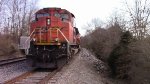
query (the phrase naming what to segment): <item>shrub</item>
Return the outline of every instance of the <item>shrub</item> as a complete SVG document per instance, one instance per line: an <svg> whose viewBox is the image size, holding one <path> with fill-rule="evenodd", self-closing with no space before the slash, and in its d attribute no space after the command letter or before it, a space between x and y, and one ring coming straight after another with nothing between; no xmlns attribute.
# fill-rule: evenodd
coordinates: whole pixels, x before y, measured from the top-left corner
<svg viewBox="0 0 150 84"><path fill-rule="evenodd" d="M82 47L84 47L88 49L94 53L96 57L104 61L105 62L106 62L110 54L115 46L116 45L117 45L120 40L121 33L122 33L121 29L119 25L115 24L116 25L113 25L106 29L102 28L98 28L90 33L83 37L82 36L81 43Z"/></svg>
<svg viewBox="0 0 150 84"><path fill-rule="evenodd" d="M150 48L150 39L148 38L147 38L143 40L139 40L130 44L129 47L130 51L131 49L130 56L131 61L130 65L127 65L131 67L130 68L128 71L129 77L131 78L130 82L133 84L149 84L150 82L150 74L149 76L150 70L150 50L149 52Z"/></svg>
<svg viewBox="0 0 150 84"><path fill-rule="evenodd" d="M126 31L123 35L119 44L113 51L110 56L108 60L109 65L112 71L112 75L117 78L121 79L125 79L126 80L131 84L149 84L150 82L150 76L148 75L150 72L150 51L149 53L150 47L150 39L148 38L146 38L142 40L133 40L131 35L127 32Z"/></svg>
<svg viewBox="0 0 150 84"><path fill-rule="evenodd" d="M131 60L129 56L130 51L128 47L129 43L131 43L132 35L131 36L130 32L126 31L128 32L123 33L123 34L120 41L119 45L113 50L108 59L108 63L111 69L112 73L112 75L118 78L128 78L128 74L127 72L129 68L129 66L128 66Z"/></svg>

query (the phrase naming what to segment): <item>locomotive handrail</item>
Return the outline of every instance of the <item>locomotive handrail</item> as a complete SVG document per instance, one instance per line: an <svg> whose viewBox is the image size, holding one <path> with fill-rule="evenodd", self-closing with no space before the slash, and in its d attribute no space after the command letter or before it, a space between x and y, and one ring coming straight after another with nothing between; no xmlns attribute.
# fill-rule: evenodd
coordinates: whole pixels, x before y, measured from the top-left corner
<svg viewBox="0 0 150 84"><path fill-rule="evenodd" d="M67 42L67 43L71 43L69 41L59 28L49 28L49 30L53 30L56 29L57 31L57 37L58 35L58 30L60 32L63 37L64 37Z"/></svg>
<svg viewBox="0 0 150 84"><path fill-rule="evenodd" d="M26 46L28 40L30 40L30 38L34 33L36 29L34 29L29 36L29 38L25 40L25 45L23 46ZM30 47L30 42L29 45Z"/></svg>
<svg viewBox="0 0 150 84"><path fill-rule="evenodd" d="M57 29L62 35L69 44L69 41L66 37L62 32L62 31L59 30L61 29Z"/></svg>
<svg viewBox="0 0 150 84"><path fill-rule="evenodd" d="M69 41L59 28L50 28L47 30L50 30L50 32L51 33L51 30L57 30L57 38L58 36L58 30L60 32L63 37L64 37L68 44L69 42ZM51 38L51 34L50 33L50 35Z"/></svg>
<svg viewBox="0 0 150 84"><path fill-rule="evenodd" d="M34 34L35 30L39 29L41 28L35 28L31 33L29 36L30 37ZM28 39L24 42L28 42L26 41L30 39L30 38Z"/></svg>
<svg viewBox="0 0 150 84"><path fill-rule="evenodd" d="M63 33L59 28L50 28L47 30L51 30L49 31L56 29L57 31L57 37L58 35L58 30L64 38L67 42L67 43L71 43L69 41ZM32 34L30 34L28 39L26 39L25 44L29 39L30 41L30 38L34 33L37 29L40 30L40 44L41 42L41 28L36 28L30 33Z"/></svg>

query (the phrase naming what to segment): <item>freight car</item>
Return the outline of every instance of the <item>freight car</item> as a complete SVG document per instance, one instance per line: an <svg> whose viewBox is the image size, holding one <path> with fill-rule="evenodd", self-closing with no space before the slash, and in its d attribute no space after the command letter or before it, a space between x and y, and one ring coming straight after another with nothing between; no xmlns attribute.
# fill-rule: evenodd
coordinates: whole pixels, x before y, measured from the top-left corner
<svg viewBox="0 0 150 84"><path fill-rule="evenodd" d="M79 49L80 47L80 34L78 28L77 29L74 25L74 21L75 17L72 13L65 9L57 8L45 8L38 10L35 14L35 20L31 22L30 27L30 31L29 36L21 36L20 41L20 49L26 50L25 51L26 55L28 59L31 59L34 66L42 68L46 68L57 67L57 63L58 59L63 57L65 57L68 61L72 54L74 49Z"/></svg>

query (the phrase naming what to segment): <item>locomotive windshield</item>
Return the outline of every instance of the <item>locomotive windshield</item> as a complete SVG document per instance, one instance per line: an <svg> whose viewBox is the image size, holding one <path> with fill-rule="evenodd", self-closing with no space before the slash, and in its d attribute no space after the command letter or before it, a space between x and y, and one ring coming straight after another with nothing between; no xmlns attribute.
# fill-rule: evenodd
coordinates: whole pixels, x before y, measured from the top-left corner
<svg viewBox="0 0 150 84"><path fill-rule="evenodd" d="M55 13L54 16L59 18L68 19L69 19L69 15L67 14L63 14Z"/></svg>
<svg viewBox="0 0 150 84"><path fill-rule="evenodd" d="M69 19L69 18L68 14L61 14L61 18L68 19Z"/></svg>
<svg viewBox="0 0 150 84"><path fill-rule="evenodd" d="M50 16L50 14L48 13L41 13L36 15L37 17L37 18Z"/></svg>
<svg viewBox="0 0 150 84"><path fill-rule="evenodd" d="M61 15L60 14L56 12L54 15L56 17L60 17Z"/></svg>

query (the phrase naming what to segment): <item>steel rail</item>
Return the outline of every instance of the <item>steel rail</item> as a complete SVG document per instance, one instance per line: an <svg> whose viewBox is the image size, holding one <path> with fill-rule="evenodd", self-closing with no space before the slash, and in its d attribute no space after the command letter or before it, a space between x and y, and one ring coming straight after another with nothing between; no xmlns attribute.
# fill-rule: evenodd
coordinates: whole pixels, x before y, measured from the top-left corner
<svg viewBox="0 0 150 84"><path fill-rule="evenodd" d="M40 75L36 75L41 72L36 72L39 70L35 69L34 70L24 73L21 75L17 77L16 77L4 82L4 84L24 84L28 83L31 84L29 83L43 84L47 84L50 79L58 72L62 69L63 65L61 68L54 70L49 70L47 75L43 77ZM32 79L32 75L34 78L35 79ZM45 73L43 72L42 72L43 74ZM34 76L35 75L37 76ZM32 80L29 80L30 79ZM25 80L27 81L24 81Z"/></svg>
<svg viewBox="0 0 150 84"><path fill-rule="evenodd" d="M34 72L34 70L24 73L21 75L10 80L4 82L4 84L14 84L18 81L20 81L25 78L28 77L28 76L33 74Z"/></svg>
<svg viewBox="0 0 150 84"><path fill-rule="evenodd" d="M26 60L26 57L15 57L17 58L13 58L2 60L0 60L0 66L12 63L20 61Z"/></svg>

